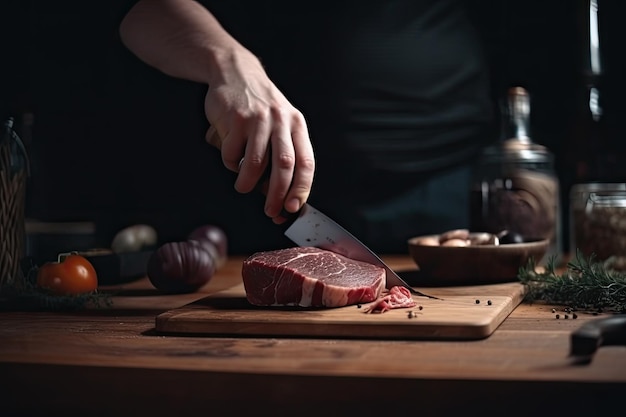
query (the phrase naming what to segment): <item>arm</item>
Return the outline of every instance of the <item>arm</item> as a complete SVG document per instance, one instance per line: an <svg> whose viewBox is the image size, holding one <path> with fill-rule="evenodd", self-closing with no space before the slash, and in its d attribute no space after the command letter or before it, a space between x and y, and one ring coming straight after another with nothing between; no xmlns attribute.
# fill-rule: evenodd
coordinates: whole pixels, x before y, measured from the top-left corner
<svg viewBox="0 0 626 417"><path fill-rule="evenodd" d="M123 43L144 62L171 76L207 84L208 89L205 101L205 113L210 124L216 128L223 141L220 145L223 162L228 169L239 172L235 185L238 192L251 192L269 163L272 167L264 213L278 222L282 221L278 216L283 206L289 212L296 212L308 198L313 178L315 162L305 120L302 114L294 108L269 78L258 58L228 34L208 10L194 0L140 0L129 12L121 23L120 32Z"/></svg>
<svg viewBox="0 0 626 417"><path fill-rule="evenodd" d="M125 46L146 63L171 76L207 84L215 82L229 57L244 52L242 46L224 30L212 14L197 2L186 0L140 0L125 16L120 26L120 35Z"/></svg>

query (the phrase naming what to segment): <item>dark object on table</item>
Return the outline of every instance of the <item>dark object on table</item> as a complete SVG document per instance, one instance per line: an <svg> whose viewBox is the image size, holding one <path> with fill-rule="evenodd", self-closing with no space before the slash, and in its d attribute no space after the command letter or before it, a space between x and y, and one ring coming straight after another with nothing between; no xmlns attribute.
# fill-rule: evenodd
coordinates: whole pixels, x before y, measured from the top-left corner
<svg viewBox="0 0 626 417"><path fill-rule="evenodd" d="M132 281L146 276L147 266L148 261L153 251L151 250L145 250L132 252L116 253L108 249L94 249L90 250L82 251L77 252L88 259L92 264L96 270L99 285L113 285Z"/></svg>
<svg viewBox="0 0 626 417"><path fill-rule="evenodd" d="M626 345L626 314L620 314L614 316L593 320L586 323L576 330L571 335L571 347L570 356L576 364L589 364L598 348L602 346L615 345Z"/></svg>

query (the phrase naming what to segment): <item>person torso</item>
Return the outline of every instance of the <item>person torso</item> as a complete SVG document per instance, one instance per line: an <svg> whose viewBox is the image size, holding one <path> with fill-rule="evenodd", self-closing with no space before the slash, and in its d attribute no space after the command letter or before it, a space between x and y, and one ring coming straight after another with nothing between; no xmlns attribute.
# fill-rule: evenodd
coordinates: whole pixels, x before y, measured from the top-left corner
<svg viewBox="0 0 626 417"><path fill-rule="evenodd" d="M318 159L317 179L326 187L343 183L357 188L358 179L383 180L388 176L396 184L403 183L402 177L413 174L415 178L469 160L489 138L481 136L492 117L489 95L489 75L478 38L460 0L408 0L313 2L232 0L227 2L211 1L202 2L218 17L224 27L261 58L270 76L287 97L306 115Z"/></svg>

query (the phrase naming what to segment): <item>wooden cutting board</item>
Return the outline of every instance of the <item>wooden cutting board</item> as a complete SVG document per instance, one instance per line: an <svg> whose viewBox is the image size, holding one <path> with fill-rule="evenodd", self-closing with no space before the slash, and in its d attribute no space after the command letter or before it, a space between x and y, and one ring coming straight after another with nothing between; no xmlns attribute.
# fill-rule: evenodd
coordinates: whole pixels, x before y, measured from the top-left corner
<svg viewBox="0 0 626 417"><path fill-rule="evenodd" d="M355 305L338 308L314 309L255 307L247 302L243 285L216 293L187 305L162 313L156 317L156 331L161 334L195 335L212 336L221 335L287 337L328 337L378 339L481 339L490 336L523 299L524 286L517 282L501 284L437 288L429 288L424 292L442 299L430 299L425 297L413 296L419 305L410 309L396 309L381 313L365 313L367 304L360 307Z"/></svg>

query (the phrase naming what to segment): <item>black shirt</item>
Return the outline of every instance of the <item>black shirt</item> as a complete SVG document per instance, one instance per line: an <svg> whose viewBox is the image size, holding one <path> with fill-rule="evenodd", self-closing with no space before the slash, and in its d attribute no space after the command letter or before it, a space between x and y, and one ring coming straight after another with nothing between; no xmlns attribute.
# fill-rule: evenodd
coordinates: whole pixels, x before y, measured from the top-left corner
<svg viewBox="0 0 626 417"><path fill-rule="evenodd" d="M396 193L427 179L432 174L469 161L490 137L485 131L492 119L488 71L476 31L466 13L464 1L455 0L404 0L313 2L231 0L202 2L216 15L226 29L261 58L269 75L307 119L318 162L312 200L366 199L372 186L382 188L376 198L384 198L386 193Z"/></svg>
<svg viewBox="0 0 626 417"><path fill-rule="evenodd" d="M449 224L462 221L465 208L461 198L468 190L453 168L467 163L492 136L484 132L491 124L489 76L475 27L466 12L468 0L293 1L281 0L205 0L201 1L236 39L260 57L271 79L306 118L316 157L316 171L310 202L379 252L405 251L406 233L422 233L425 226L440 231ZM116 89L135 100L122 100L116 107L123 124L129 127L119 139L130 165L141 159L141 170L132 169L132 181L126 181L111 190L117 213L106 213L101 229L113 231L124 225L139 222L153 224L164 241L184 238L193 227L209 223L223 227L229 237L230 253L247 253L293 245L263 213L264 196L256 193L241 195L233 189L234 175L223 167L219 153L203 142L206 123L202 109L204 86L189 93L189 84L156 76L156 70L139 65L136 58L128 56L128 66ZM370 206L390 202L390 207L373 211ZM406 193L412 191L411 204L402 203ZM417 198L419 210L413 208Z"/></svg>

